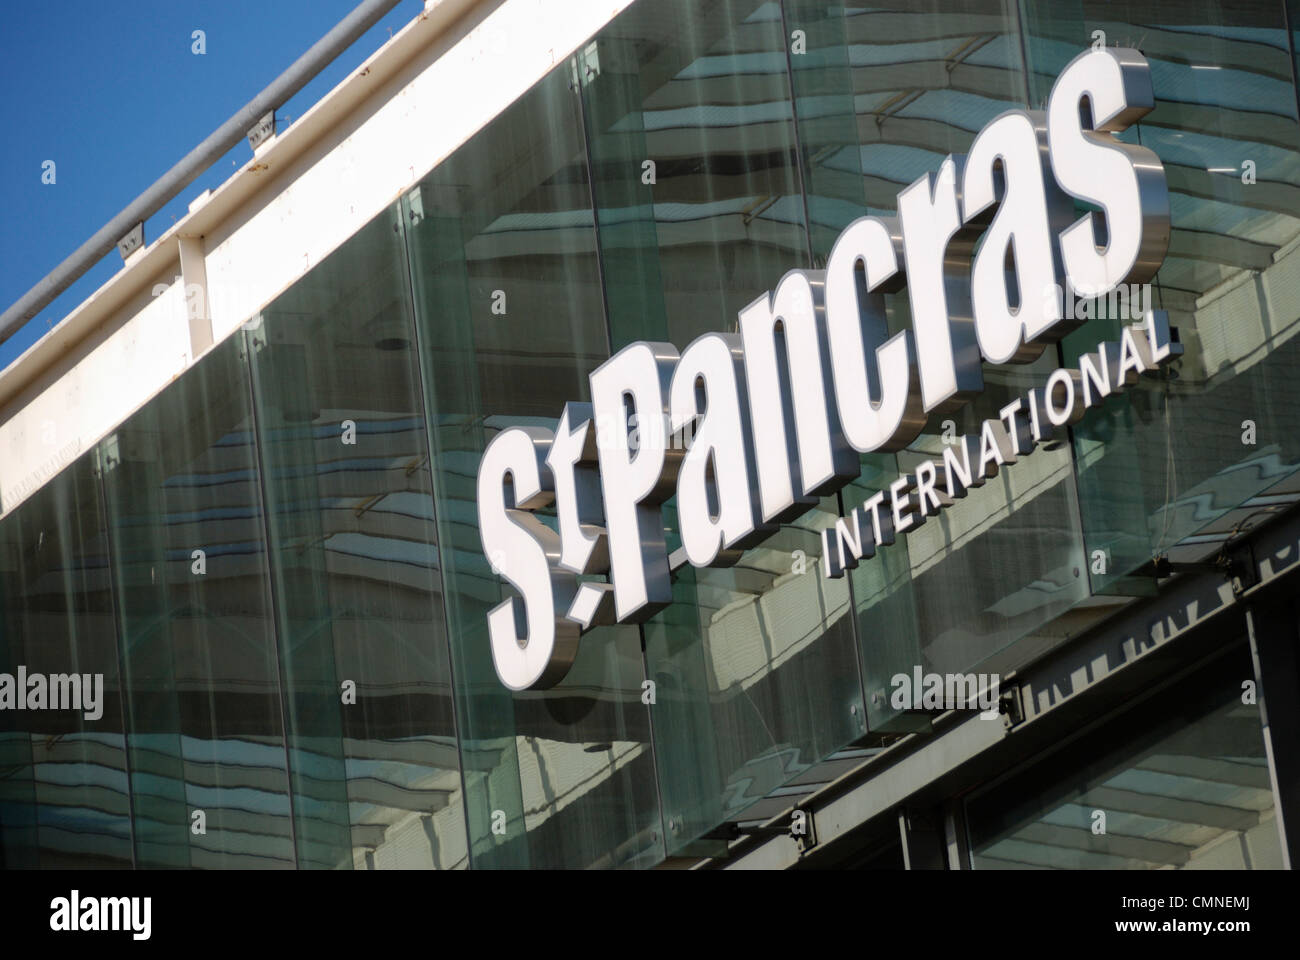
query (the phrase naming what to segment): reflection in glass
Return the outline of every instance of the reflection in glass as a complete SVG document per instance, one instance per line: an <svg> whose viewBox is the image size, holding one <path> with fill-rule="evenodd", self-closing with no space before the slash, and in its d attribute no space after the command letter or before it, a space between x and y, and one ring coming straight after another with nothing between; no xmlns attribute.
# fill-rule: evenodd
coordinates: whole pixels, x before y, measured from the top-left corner
<svg viewBox="0 0 1300 960"><path fill-rule="evenodd" d="M1241 644L1193 680L1181 683L1167 695L1113 721L970 801L968 807L973 867L1005 869L1278 869L1283 861L1258 706L1242 704L1241 678L1253 676L1248 651ZM1097 830L1098 814L1104 814L1104 831Z"/></svg>
<svg viewBox="0 0 1300 960"><path fill-rule="evenodd" d="M450 671L447 658L427 440L419 391L402 230L395 207L383 213L265 309L246 333L252 352L259 447L265 488L287 710L299 865L330 867L451 867L467 865Z"/></svg>
<svg viewBox="0 0 1300 960"><path fill-rule="evenodd" d="M295 865L268 570L250 410L249 379L242 338L234 337L215 349L205 360L134 415L101 445L124 671L137 861L140 866L237 868Z"/></svg>
<svg viewBox="0 0 1300 960"><path fill-rule="evenodd" d="M583 87L613 347L638 339L670 341L681 348L704 332L735 330L737 313L795 267L808 266L810 257L780 5L752 0L674 1L635 5L604 28L586 50L587 80ZM671 850L683 850L728 817L739 817L759 799L831 751L865 732L847 581L823 579L817 569L821 530L836 516L836 499L830 498L725 569L681 567L674 575L674 604L643 627L650 680L656 684L655 739ZM671 501L663 513L671 548L679 543Z"/></svg>
<svg viewBox="0 0 1300 960"><path fill-rule="evenodd" d="M823 263L839 230L858 216L896 214L896 193L941 165L947 155L966 153L980 129L1003 111L1023 107L1026 92L1014 5L1003 0L929 0L900 10L828 7L803 0L784 0L787 26L807 32L810 54L790 58L816 256ZM983 669L1009 670L1017 653L1007 649L1087 596L1081 533L1068 449L1058 444L1039 450L850 574L861 642L868 724L873 731L894 732L926 726L923 719L901 716L889 706L889 679L920 664L926 672L963 672L983 663ZM974 432L1015 396L1040 384L1056 365L1056 351L1050 348L1036 363L984 368L985 392L952 416L932 417L927 429L903 454L863 456L863 477L843 491L843 507L850 510L923 460L942 456L943 438ZM886 295L891 332L911 328L907 293Z"/></svg>
<svg viewBox="0 0 1300 960"><path fill-rule="evenodd" d="M566 402L589 399L587 376L608 354L578 98L569 86L574 65L565 63L439 166L404 201L434 457L439 530L447 594L472 854L474 866L611 867L649 865L663 857L647 706L641 701L644 670L636 626L601 628L583 636L577 662L563 682L549 690L512 695L496 677L487 639L486 614L508 591L483 555L478 531L475 484L481 452L497 431L516 423L554 427Z"/></svg>
<svg viewBox="0 0 1300 960"><path fill-rule="evenodd" d="M19 668L25 668L30 685L35 675L50 676L80 674L82 681L102 676L102 691L96 710L34 709L0 711L0 826L5 866L53 868L129 867L133 864L128 782L107 540L93 454L86 454L6 516L0 530L0 671L17 680ZM25 690L30 699L39 684Z"/></svg>
<svg viewBox="0 0 1300 960"><path fill-rule="evenodd" d="M4 865L407 867L648 866L670 853L716 852L722 821L760 820L789 804L781 788L834 751L929 725L888 705L889 678L900 670L1008 672L1097 620L1127 594L1153 592L1151 558L1204 559L1300 490L1300 401L1291 371L1300 360L1300 175L1293 51L1296 3L923 0L898 10L790 0L640 0L624 13L111 436L0 522L0 670L103 671L104 715L0 712L0 848ZM673 604L648 624L593 630L569 676L553 690L512 694L496 680L484 616L508 591L480 551L474 482L484 444L510 424L554 425L566 401L588 399L588 374L615 350L639 338L685 345L702 332L734 330L737 313L795 267L821 267L839 230L860 215L893 213L896 193L969 143L1003 109L1041 106L1058 72L1102 32L1109 44L1138 45L1150 61L1158 107L1124 136L1156 151L1169 179L1174 237L1150 296L1180 330L1184 358L1090 412L1067 443L1048 444L840 581L819 574L820 530L1065 363L1119 333L1121 318L1099 316L1033 364L985 368L986 391L958 413L934 419L908 451L862 457L862 476L726 568L676 570ZM1251 718L1223 699L1122 755L1101 749L1086 786L1039 771L1031 807L973 802L979 864L1169 865L1272 861ZM1106 847L1080 834L1079 811L1117 796L1128 805ZM910 326L907 294L887 298L891 330ZM1230 757L1209 750L1209 728L1236 745ZM663 511L671 546L679 538L671 501Z"/></svg>
<svg viewBox="0 0 1300 960"><path fill-rule="evenodd" d="M614 350L636 339L667 340L681 347L703 332L735 329L737 312L770 287L788 269L807 264L808 249L795 146L785 50L779 5L756 0L666 1L636 4L601 30L588 52L585 97Z"/></svg>
<svg viewBox="0 0 1300 960"><path fill-rule="evenodd" d="M1045 95L1052 76L1100 29L1110 45L1137 45L1149 62L1157 107L1124 136L1155 151L1166 169L1173 227L1169 253L1153 284L1152 298L1178 328L1186 353L1163 378L1143 377L1139 385L1090 413L1074 432L1084 521L1095 590L1133 592L1126 576L1158 554L1194 561L1214 551L1225 535L1257 521L1271 509L1266 494L1300 467L1294 369L1300 358L1294 335L1300 328L1295 241L1300 234L1300 175L1293 66L1283 3L1235 5L1203 0L1173 5L1137 0L1110 2L1053 1L1026 5L1029 54L1036 97ZM1065 343L1070 360L1119 332L1115 318L1096 318L1085 325Z"/></svg>

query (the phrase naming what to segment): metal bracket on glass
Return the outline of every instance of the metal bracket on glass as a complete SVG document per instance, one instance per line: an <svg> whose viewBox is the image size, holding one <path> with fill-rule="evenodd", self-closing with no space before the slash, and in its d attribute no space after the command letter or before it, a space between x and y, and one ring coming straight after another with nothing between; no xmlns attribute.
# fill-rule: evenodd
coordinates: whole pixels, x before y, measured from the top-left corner
<svg viewBox="0 0 1300 960"><path fill-rule="evenodd" d="M1221 555L1212 560L1186 561L1173 561L1166 555L1161 555L1151 560L1151 573L1158 579L1164 579L1178 573L1191 573L1196 572L1228 574L1231 564L1229 558Z"/></svg>
<svg viewBox="0 0 1300 960"><path fill-rule="evenodd" d="M410 225L415 226L419 224L424 218L423 194L421 186L417 186L411 189L407 195L407 206Z"/></svg>
<svg viewBox="0 0 1300 960"><path fill-rule="evenodd" d="M267 337L262 314L259 312L249 319L242 327L245 335L245 342L251 349L254 354L258 354L267 346ZM241 350L241 360L244 355Z"/></svg>
<svg viewBox="0 0 1300 960"><path fill-rule="evenodd" d="M92 471L95 478L99 479L111 472L118 466L121 460L118 435L116 432L106 437L96 446L92 466Z"/></svg>
<svg viewBox="0 0 1300 960"><path fill-rule="evenodd" d="M1208 573L1221 575L1231 584L1234 595L1238 596L1259 582L1258 568L1249 552L1237 550L1231 553L1223 551L1211 559L1195 561L1173 561L1166 554L1153 558L1151 565L1153 575L1158 579L1164 579L1176 573Z"/></svg>
<svg viewBox="0 0 1300 960"><path fill-rule="evenodd" d="M753 823L745 824L729 821L720 824L703 835L702 839L733 841L743 837L766 839L782 836L791 838L802 855L817 845L816 829L812 811L797 807L791 811L789 818L766 824Z"/></svg>
<svg viewBox="0 0 1300 960"><path fill-rule="evenodd" d="M779 836L785 836L789 834L789 825L781 822L767 824L756 822L745 823L733 821L724 821L701 835L701 839L733 841L745 837L754 837L766 839Z"/></svg>

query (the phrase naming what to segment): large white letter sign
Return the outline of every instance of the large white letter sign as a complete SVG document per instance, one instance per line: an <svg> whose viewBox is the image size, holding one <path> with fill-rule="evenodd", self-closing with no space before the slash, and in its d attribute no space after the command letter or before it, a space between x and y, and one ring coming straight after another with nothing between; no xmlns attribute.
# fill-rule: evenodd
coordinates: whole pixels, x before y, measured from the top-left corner
<svg viewBox="0 0 1300 960"><path fill-rule="evenodd" d="M992 120L977 136L968 155L964 174L963 215L967 223L980 222L997 206L972 267L971 295L976 333L983 359L994 364L1032 361L1040 355L1046 340L1058 340L1078 323L1062 324L1062 268L1053 238L1069 221L1071 205L1052 178L1046 135L1046 117L1041 112L1009 111Z"/></svg>
<svg viewBox="0 0 1300 960"><path fill-rule="evenodd" d="M847 225L835 243L828 260L826 274L826 319L837 410L845 438L859 452L902 450L917 437L926 423L910 335L906 330L889 337L883 293L901 290L905 280L898 263L902 249L901 229L897 220L863 217Z"/></svg>
<svg viewBox="0 0 1300 960"><path fill-rule="evenodd" d="M814 271L792 270L783 277L773 294L762 296L739 312L739 325L742 338L751 417L755 427L754 444L762 512L764 521L782 522L802 513L822 495L836 490L861 472L858 458L845 440L834 410L824 359L828 353L823 304L824 273ZM789 390L782 389L779 360L782 344L786 353Z"/></svg>
<svg viewBox="0 0 1300 960"><path fill-rule="evenodd" d="M910 448L931 415L954 411L983 390L982 363L1028 362L1088 317L1064 308L1076 292L1094 296L1154 274L1169 244L1169 209L1163 169L1153 153L1115 138L1154 103L1147 62L1136 50L1104 49L1078 56L1055 83L1046 111L1012 110L993 118L974 139L968 156L953 156L897 194L898 217L863 216L847 224L832 247L825 271L795 269L738 313L737 333L705 332L679 354L671 344L638 342L623 348L590 375L591 403L567 403L554 432L535 427L507 429L487 447L479 472L479 513L484 552L521 595L489 612L490 643L501 679L509 688L545 687L563 677L575 658L579 633L602 624L645 620L672 603L672 569L742 563L742 553L860 474L860 454ZM1072 366L1053 369L1042 384L999 401L996 414L957 438L946 429L941 453L917 463L821 530L823 574L833 579L890 546L1050 439L1064 439L1086 410L1182 353L1165 313L1147 309L1143 325L1130 325ZM674 494L681 549L668 553L662 506ZM892 314L904 286L908 289L912 329L891 331ZM558 535L528 512L555 501ZM1075 223L1068 193L1103 209Z"/></svg>
<svg viewBox="0 0 1300 960"><path fill-rule="evenodd" d="M744 379L743 352L738 334L702 334L683 351L671 383L670 428L675 436L687 431L691 439L678 473L676 504L683 545L692 566L734 565L755 534L758 504L754 460L749 440L751 433Z"/></svg>
<svg viewBox="0 0 1300 960"><path fill-rule="evenodd" d="M983 381L970 301L970 258L980 229L962 226L959 195L965 156L948 156L937 174L926 174L897 195L899 219L902 227L912 320L924 411L944 413L958 408L983 391Z"/></svg>
<svg viewBox="0 0 1300 960"><path fill-rule="evenodd" d="M592 406L588 403L566 403L546 460L554 481L555 505L562 550L557 562L557 567L572 574L604 574L610 569L598 464L597 437ZM579 586L567 616L585 630L593 626L615 622L611 587L608 583L584 582Z"/></svg>
<svg viewBox="0 0 1300 960"><path fill-rule="evenodd" d="M596 445L597 434L593 424L594 414L590 404L569 402L565 406L546 460L553 476L557 518L562 544L558 566L575 574L605 573L609 568L607 542L605 531Z"/></svg>
<svg viewBox="0 0 1300 960"><path fill-rule="evenodd" d="M1115 136L1153 109L1154 101L1148 62L1138 51L1105 47L1080 54L1066 67L1052 88L1047 108L1051 164L1060 186L1070 195L1102 207L1103 213L1087 214L1059 234L1064 265L1073 288L1087 298L1103 295L1120 284L1145 282L1153 276L1167 253L1170 229L1169 199L1163 166L1151 149L1119 141Z"/></svg>
<svg viewBox="0 0 1300 960"><path fill-rule="evenodd" d="M669 448L666 428L671 377L679 355L671 344L641 342L625 347L590 375L592 401L598 427L597 447L604 503L610 566L617 620L646 619L671 602L671 587L661 505L672 495L682 451ZM631 423L635 423L635 442L630 434Z"/></svg>
<svg viewBox="0 0 1300 960"><path fill-rule="evenodd" d="M529 512L547 505L553 500L553 486L543 462L553 436L550 431L535 427L513 427L498 434L484 451L477 482L479 526L483 549L494 569L519 591L520 596L510 598L490 610L487 617L491 649L496 670L503 684L514 690L551 687L568 672L577 654L580 626L564 617L574 596L575 579L555 569L561 550L559 537Z"/></svg>

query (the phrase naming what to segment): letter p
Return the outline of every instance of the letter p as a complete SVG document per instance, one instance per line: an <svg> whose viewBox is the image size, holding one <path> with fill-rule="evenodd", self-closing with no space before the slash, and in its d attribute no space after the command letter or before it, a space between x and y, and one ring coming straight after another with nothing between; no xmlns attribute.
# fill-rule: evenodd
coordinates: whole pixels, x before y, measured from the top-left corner
<svg viewBox="0 0 1300 960"><path fill-rule="evenodd" d="M638 342L624 348L590 375L592 403L598 423L607 416L618 426L598 437L597 449L606 521L610 566L617 620L646 620L671 602L671 582L660 505L673 494L682 450L668 446L665 428L671 380L679 355L671 344ZM634 449L628 441L628 420L635 415L639 437Z"/></svg>

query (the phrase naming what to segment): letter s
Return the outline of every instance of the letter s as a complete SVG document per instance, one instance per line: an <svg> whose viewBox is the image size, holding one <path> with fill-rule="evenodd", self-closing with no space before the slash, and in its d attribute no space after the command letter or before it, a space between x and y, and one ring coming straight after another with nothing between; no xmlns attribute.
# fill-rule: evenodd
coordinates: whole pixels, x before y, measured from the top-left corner
<svg viewBox="0 0 1300 960"><path fill-rule="evenodd" d="M513 427L500 432L486 447L479 469L477 488L479 531L484 552L498 572L518 590L520 596L507 599L489 611L487 617L493 662L501 682L510 689L548 688L563 679L577 656L580 627L565 617L576 591L575 576L555 566L561 552L560 537L529 512L552 502L555 488L545 459L553 439L552 431L537 427Z"/></svg>
<svg viewBox="0 0 1300 960"><path fill-rule="evenodd" d="M1085 297L1101 296L1122 283L1147 282L1155 273L1167 252L1170 236L1170 206L1164 170L1154 151L1120 141L1113 135L1126 129L1155 106L1148 62L1139 51L1123 47L1088 50L1071 61L1055 82L1047 104L1048 136L1052 169L1059 184L1070 195L1102 207L1103 213L1090 213L1059 233L1063 261L1071 285ZM1086 127L1080 113L1085 100L1091 112L1091 130Z"/></svg>

